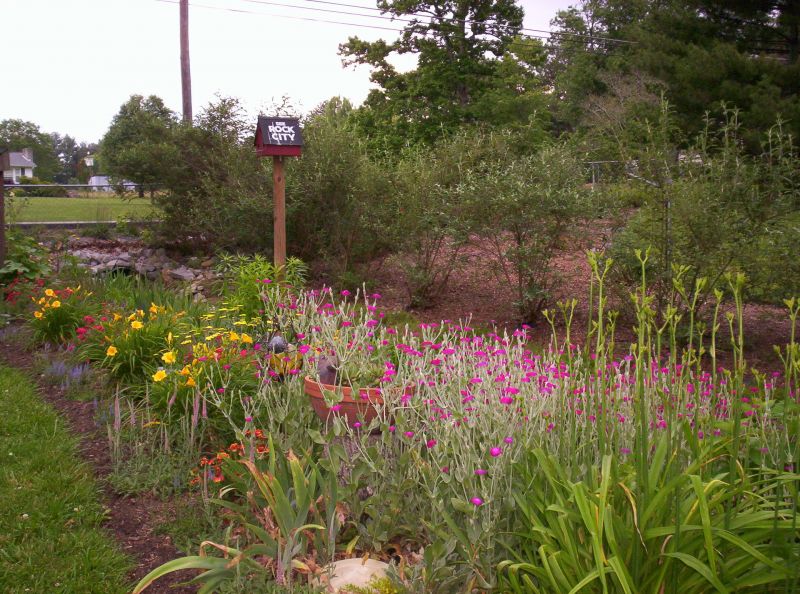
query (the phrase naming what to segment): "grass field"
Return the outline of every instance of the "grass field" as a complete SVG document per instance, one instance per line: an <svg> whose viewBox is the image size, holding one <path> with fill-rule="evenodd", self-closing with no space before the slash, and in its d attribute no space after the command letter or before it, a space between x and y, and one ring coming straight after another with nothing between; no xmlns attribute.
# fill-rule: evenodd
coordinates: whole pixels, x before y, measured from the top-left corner
<svg viewBox="0 0 800 594"><path fill-rule="evenodd" d="M118 551L110 535L100 527L105 514L98 499L98 487L88 466L77 459L77 440L67 429L61 417L38 396L28 378L0 364L0 536L0 589L4 593L38 592L43 593L123 593L128 591L125 577L131 562Z"/></svg>
<svg viewBox="0 0 800 594"><path fill-rule="evenodd" d="M57 198L39 197L20 199L13 199L9 204L7 216L9 222L52 222L75 221L114 221L121 217L130 218L134 220L150 219L154 218L156 210L148 198L123 199L116 196L105 196L86 198Z"/></svg>

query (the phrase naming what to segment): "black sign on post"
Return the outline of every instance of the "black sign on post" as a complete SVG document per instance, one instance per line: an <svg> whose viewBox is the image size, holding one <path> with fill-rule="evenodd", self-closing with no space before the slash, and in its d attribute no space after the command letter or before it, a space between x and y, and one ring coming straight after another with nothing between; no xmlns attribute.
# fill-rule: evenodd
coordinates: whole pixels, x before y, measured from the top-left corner
<svg viewBox="0 0 800 594"><path fill-rule="evenodd" d="M258 120L255 143L259 156L300 156L303 143L302 133L298 118L265 117L261 116Z"/></svg>
<svg viewBox="0 0 800 594"><path fill-rule="evenodd" d="M301 157L303 141L299 120L295 118L273 117L260 116L258 120L254 143L256 148L257 155L264 157L271 156L273 160L273 200L274 222L274 261L280 276L286 261L285 200L284 157Z"/></svg>

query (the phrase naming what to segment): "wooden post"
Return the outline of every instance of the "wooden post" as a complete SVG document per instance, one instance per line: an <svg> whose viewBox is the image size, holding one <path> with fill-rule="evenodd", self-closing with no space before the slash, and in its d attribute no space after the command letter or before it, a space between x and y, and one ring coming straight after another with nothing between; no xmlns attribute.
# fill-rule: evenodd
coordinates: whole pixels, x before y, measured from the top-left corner
<svg viewBox="0 0 800 594"><path fill-rule="evenodd" d="M0 165L0 268L4 267L5 263L6 248L5 233L5 220L4 197L4 176L3 167Z"/></svg>
<svg viewBox="0 0 800 594"><path fill-rule="evenodd" d="M191 85L189 44L189 5L188 0L180 0L179 8L180 26L180 53L182 96L183 122L191 124L193 117L192 108Z"/></svg>
<svg viewBox="0 0 800 594"><path fill-rule="evenodd" d="M286 261L286 239L285 216L285 181L283 156L273 156L273 201L274 223L274 263L277 269L284 268Z"/></svg>

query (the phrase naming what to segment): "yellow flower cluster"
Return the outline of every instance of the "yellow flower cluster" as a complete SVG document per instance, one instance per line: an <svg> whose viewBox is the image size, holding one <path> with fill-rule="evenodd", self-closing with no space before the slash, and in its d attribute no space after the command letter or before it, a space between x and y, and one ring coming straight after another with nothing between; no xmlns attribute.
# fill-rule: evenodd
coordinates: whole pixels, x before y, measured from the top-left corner
<svg viewBox="0 0 800 594"><path fill-rule="evenodd" d="M73 288L68 287L62 291L58 292L50 288L45 289L44 296L38 298L30 297L40 308L33 312L34 318L38 320L43 318L47 314L48 310L54 310L62 307L62 298L59 293L68 297L78 293L81 288L79 284L77 287Z"/></svg>

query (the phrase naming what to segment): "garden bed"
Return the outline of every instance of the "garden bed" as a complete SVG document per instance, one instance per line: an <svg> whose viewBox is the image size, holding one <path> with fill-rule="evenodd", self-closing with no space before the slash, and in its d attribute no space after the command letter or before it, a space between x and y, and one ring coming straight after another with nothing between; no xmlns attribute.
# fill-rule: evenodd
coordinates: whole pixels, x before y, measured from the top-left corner
<svg viewBox="0 0 800 594"><path fill-rule="evenodd" d="M175 508L140 493L179 493L178 503L191 495L218 509L217 524L204 527L202 551L166 564L139 584L155 589L177 568L204 570L203 581L223 580L235 588L307 591L329 563L353 556L399 563L390 571L391 591L531 591L562 592L584 584L598 591L603 580L620 591L737 589L750 592L778 591L798 582L796 486L798 461L797 345L791 341L781 352L787 363L764 374L751 373L743 352L743 307L733 306L733 335L722 325L716 336L679 343L676 316L667 313L665 330L656 332L646 291L640 294L634 346L618 340L602 306L586 314L596 322L589 333L566 321L548 344L532 343L529 328L480 332L456 322L393 326L379 295L301 289L304 270L296 261L281 283L266 261L242 261L228 273L225 291L215 304L195 303L184 295L126 277L26 286L36 310L26 318L38 343L57 345L64 361L83 366L106 392L94 416L105 426L109 485L148 505L142 536L151 539L148 523ZM302 387L305 374L320 379L331 367L334 382L353 386L353 397L371 401L377 415L373 419L344 416L335 390L323 391L327 418L318 420ZM711 344L732 343L728 370ZM730 293L738 304L742 281L732 278ZM715 316L721 322L729 305L718 302ZM381 401L366 394L366 388L379 385Z"/></svg>

